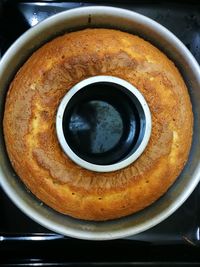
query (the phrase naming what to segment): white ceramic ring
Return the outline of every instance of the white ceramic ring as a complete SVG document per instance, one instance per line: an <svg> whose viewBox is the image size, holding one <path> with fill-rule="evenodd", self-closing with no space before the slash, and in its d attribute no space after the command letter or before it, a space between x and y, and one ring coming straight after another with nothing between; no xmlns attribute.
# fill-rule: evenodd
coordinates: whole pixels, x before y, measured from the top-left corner
<svg viewBox="0 0 200 267"><path fill-rule="evenodd" d="M89 170L99 172L110 172L118 170L126 167L132 163L142 154L146 147L148 143L151 133L151 125L152 127L151 118L151 114L147 103L142 94L131 84L123 79L111 76L94 76L81 81L75 85L69 90L60 103L57 111L56 122L56 130L58 139L61 146L63 150L70 158L72 160L77 164L82 167ZM142 140L140 140L138 145L135 151L119 161L115 163L107 165L102 165L94 164L85 160L79 156L72 150L65 137L63 129L63 118L65 110L70 101L75 95L79 91L84 89L88 85L96 84L99 83L107 83L113 84L119 86L125 90L130 96L130 94L136 98L140 104L145 118L143 124L144 124L143 131Z"/></svg>

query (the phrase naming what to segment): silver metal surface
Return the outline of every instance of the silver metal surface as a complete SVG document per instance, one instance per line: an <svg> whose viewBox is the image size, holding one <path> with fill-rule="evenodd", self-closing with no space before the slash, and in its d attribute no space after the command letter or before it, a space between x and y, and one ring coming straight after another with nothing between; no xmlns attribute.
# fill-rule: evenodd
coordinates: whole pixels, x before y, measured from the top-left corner
<svg viewBox="0 0 200 267"><path fill-rule="evenodd" d="M51 230L69 236L83 239L104 240L126 237L146 230L156 225L165 219L181 206L193 191L200 179L200 69L195 59L183 44L171 33L167 29L155 22L141 15L130 11L108 7L86 7L67 11L54 16L42 22L28 31L14 43L1 60L0 67L0 115L1 123L0 132L1 136L0 140L1 144L0 159L0 179L2 187L14 203L26 214L31 218L42 225ZM3 136L2 123L5 97L8 86L14 75L22 64L31 54L35 50L43 44L54 37L65 32L82 28L92 27L116 28L136 34L151 42L168 55L175 63L181 72L188 87L193 107L194 119L194 133L192 146L188 162L178 179L168 192L151 206L136 214L124 218L106 222L92 222L77 220L60 214L44 205L29 192L26 189L14 172L7 157Z"/></svg>

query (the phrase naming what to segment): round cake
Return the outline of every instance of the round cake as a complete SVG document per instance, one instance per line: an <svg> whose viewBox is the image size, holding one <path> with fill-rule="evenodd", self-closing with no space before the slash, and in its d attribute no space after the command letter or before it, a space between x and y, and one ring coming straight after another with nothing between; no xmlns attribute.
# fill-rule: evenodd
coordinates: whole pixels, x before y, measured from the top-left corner
<svg viewBox="0 0 200 267"><path fill-rule="evenodd" d="M192 140L193 118L191 103L186 86L177 68L165 55L150 43L137 36L116 30L106 29L85 29L58 37L44 45L35 52L31 56L20 69L10 85L6 100L3 125L6 145L10 160L17 174L34 195L47 205L59 212L79 219L101 221L118 218L132 214L148 206L162 196L176 180L187 160ZM132 84L142 93L147 102L151 112L152 120L152 131L149 143L141 156L129 166L120 170L108 173L100 173L87 170L77 165L62 151L57 138L55 126L56 115L59 104L66 93L76 84L82 80L97 75L109 75L121 78Z"/></svg>

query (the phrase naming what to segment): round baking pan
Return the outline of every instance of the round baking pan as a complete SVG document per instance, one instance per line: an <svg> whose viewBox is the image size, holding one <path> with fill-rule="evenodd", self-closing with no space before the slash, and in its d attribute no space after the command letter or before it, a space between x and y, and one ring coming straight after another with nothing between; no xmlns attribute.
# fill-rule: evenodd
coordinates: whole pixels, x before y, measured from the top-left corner
<svg viewBox="0 0 200 267"><path fill-rule="evenodd" d="M5 54L0 63L0 115L1 123L0 132L1 136L0 140L1 144L0 149L0 168L1 186L10 198L24 213L37 222L47 228L58 233L69 236L83 239L100 240L106 240L120 238L136 234L151 228L165 219L181 206L184 201L188 198L198 183L200 178L200 73L200 69L195 59L184 45L169 31L161 25L150 19L134 12L117 8L100 6L102 7L89 7L79 8L63 12L49 18L29 30L18 39L8 50ZM136 34L149 41L165 53L176 65L179 69L188 87L193 108L194 118L194 130L192 146L187 164L179 177L167 193L152 205L137 213L123 218L104 222L93 222L78 220L61 214L48 207L31 194L16 175L11 165L7 155L3 135L3 129L2 124L5 99L9 84L20 67L33 52L43 44L57 36L66 32L79 30L87 27L114 28Z"/></svg>

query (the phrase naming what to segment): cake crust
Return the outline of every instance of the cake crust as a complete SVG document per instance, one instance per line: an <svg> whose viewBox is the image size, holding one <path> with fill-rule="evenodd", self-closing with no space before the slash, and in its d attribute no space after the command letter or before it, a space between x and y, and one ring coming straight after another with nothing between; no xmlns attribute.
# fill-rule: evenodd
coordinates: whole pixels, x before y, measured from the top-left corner
<svg viewBox="0 0 200 267"><path fill-rule="evenodd" d="M187 161L192 139L193 119L192 108L186 86L177 68L164 54L148 42L136 36L120 31L108 29L87 29L76 32L68 33L49 42L36 51L20 69L11 83L7 94L3 124L6 145L9 157L16 172L33 194L46 204L59 212L81 219L100 221L119 218L136 212L148 206L164 194L177 178ZM84 79L95 75L109 75L119 77L133 84L144 96L149 106L152 117L152 132L150 140L143 154L133 163L124 169L109 173L98 173L84 169L72 162L62 150L57 139L55 125L55 119L58 106L61 100L72 86Z"/></svg>

